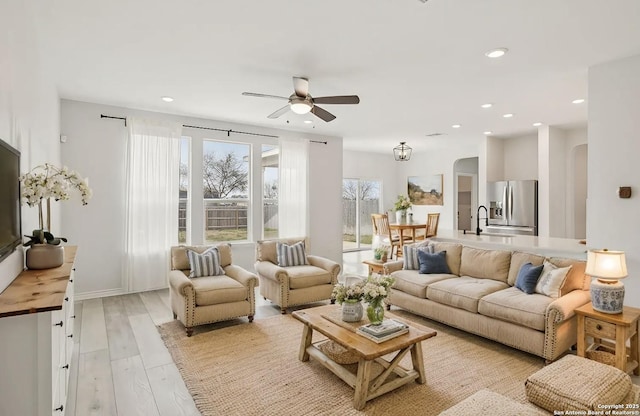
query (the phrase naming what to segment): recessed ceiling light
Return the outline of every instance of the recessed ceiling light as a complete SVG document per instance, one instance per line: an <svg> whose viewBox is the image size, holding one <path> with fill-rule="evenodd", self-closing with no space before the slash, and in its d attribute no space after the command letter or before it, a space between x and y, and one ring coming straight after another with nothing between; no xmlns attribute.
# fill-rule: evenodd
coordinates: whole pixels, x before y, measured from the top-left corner
<svg viewBox="0 0 640 416"><path fill-rule="evenodd" d="M571 102L574 104L580 104L585 102L585 99L579 98L581 99L576 99Z"/></svg>
<svg viewBox="0 0 640 416"><path fill-rule="evenodd" d="M508 114L504 114L503 117L506 118L510 118L514 116L514 114L510 113L506 113Z"/></svg>
<svg viewBox="0 0 640 416"><path fill-rule="evenodd" d="M508 49L506 48L497 48L486 52L485 55L490 58L498 58L503 56L507 53Z"/></svg>
<svg viewBox="0 0 640 416"><path fill-rule="evenodd" d="M492 106L492 104L490 103L484 103L486 104L482 104L481 107L487 109L487 108L491 108Z"/></svg>
<svg viewBox="0 0 640 416"><path fill-rule="evenodd" d="M532 126L538 127L542 125L542 123L540 122L536 122L532 124L534 125Z"/></svg>
<svg viewBox="0 0 640 416"><path fill-rule="evenodd" d="M484 131L484 135L490 135L494 132L491 131Z"/></svg>
<svg viewBox="0 0 640 416"><path fill-rule="evenodd" d="M312 124L312 120L304 120L304 123L307 124Z"/></svg>
<svg viewBox="0 0 640 416"><path fill-rule="evenodd" d="M175 99L169 96L164 96L160 98L162 99L162 100L166 102L173 102L174 100Z"/></svg>
<svg viewBox="0 0 640 416"><path fill-rule="evenodd" d="M461 125L459 124L456 124L452 125L452 128L456 128L456 129L461 127Z"/></svg>

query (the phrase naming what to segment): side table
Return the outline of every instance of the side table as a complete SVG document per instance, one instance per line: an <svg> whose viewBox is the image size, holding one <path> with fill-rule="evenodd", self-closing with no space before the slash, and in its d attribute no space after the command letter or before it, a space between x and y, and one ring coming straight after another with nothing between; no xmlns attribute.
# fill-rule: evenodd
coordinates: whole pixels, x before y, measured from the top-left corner
<svg viewBox="0 0 640 416"><path fill-rule="evenodd" d="M361 263L368 265L368 274L370 275L374 273L383 274L383 267L384 263L381 261L369 260L365 260Z"/></svg>
<svg viewBox="0 0 640 416"><path fill-rule="evenodd" d="M615 367L625 372L640 375L640 358L638 340L638 333L640 329L640 309L625 306L621 314L608 314L593 310L592 303L588 303L575 310L578 319L577 356L585 357L589 351L606 351L615 355ZM593 344L587 344L587 337L593 338ZM631 347L626 346L628 340Z"/></svg>

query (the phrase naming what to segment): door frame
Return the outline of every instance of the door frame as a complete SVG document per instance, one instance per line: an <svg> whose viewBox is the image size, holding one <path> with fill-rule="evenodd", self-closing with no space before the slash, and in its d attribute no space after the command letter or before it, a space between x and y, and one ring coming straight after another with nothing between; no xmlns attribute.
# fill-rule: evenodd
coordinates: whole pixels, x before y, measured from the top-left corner
<svg viewBox="0 0 640 416"><path fill-rule="evenodd" d="M454 191L454 207L453 218L454 222L453 227L454 231L458 231L458 214L459 210L458 203L458 185L460 177L471 177L471 226L473 229L474 221L476 220L477 212L473 212L473 207L478 207L478 174L476 173L455 172Z"/></svg>

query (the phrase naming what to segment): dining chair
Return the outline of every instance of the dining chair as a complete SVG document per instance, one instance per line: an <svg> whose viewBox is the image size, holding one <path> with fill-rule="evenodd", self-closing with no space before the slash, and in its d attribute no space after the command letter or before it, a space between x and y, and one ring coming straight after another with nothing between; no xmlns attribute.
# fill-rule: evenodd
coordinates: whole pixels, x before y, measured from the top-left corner
<svg viewBox="0 0 640 416"><path fill-rule="evenodd" d="M416 240L421 240L432 237L437 235L437 232L439 220L439 213L428 213L427 218L426 225L424 230L424 234L422 233L416 236Z"/></svg>
<svg viewBox="0 0 640 416"><path fill-rule="evenodd" d="M391 247L391 252L389 253L391 260L393 257L395 247L396 258L402 255L401 250L401 238L399 234L393 234L389 224L388 214L371 214L373 230L374 236L380 236L382 244Z"/></svg>

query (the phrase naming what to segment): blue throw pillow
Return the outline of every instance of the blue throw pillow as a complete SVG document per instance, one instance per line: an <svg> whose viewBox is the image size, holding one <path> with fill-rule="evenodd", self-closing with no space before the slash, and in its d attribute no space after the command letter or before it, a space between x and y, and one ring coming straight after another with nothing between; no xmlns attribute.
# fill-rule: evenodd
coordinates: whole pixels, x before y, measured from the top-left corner
<svg viewBox="0 0 640 416"><path fill-rule="evenodd" d="M534 266L529 262L522 265L518 273L515 284L515 287L528 294L533 294L535 292L536 285L543 269L544 265Z"/></svg>
<svg viewBox="0 0 640 416"><path fill-rule="evenodd" d="M442 251L437 253L430 253L423 251L419 250L418 253L419 265L420 263L419 272L421 274L450 274L450 270L446 262L446 251Z"/></svg>

